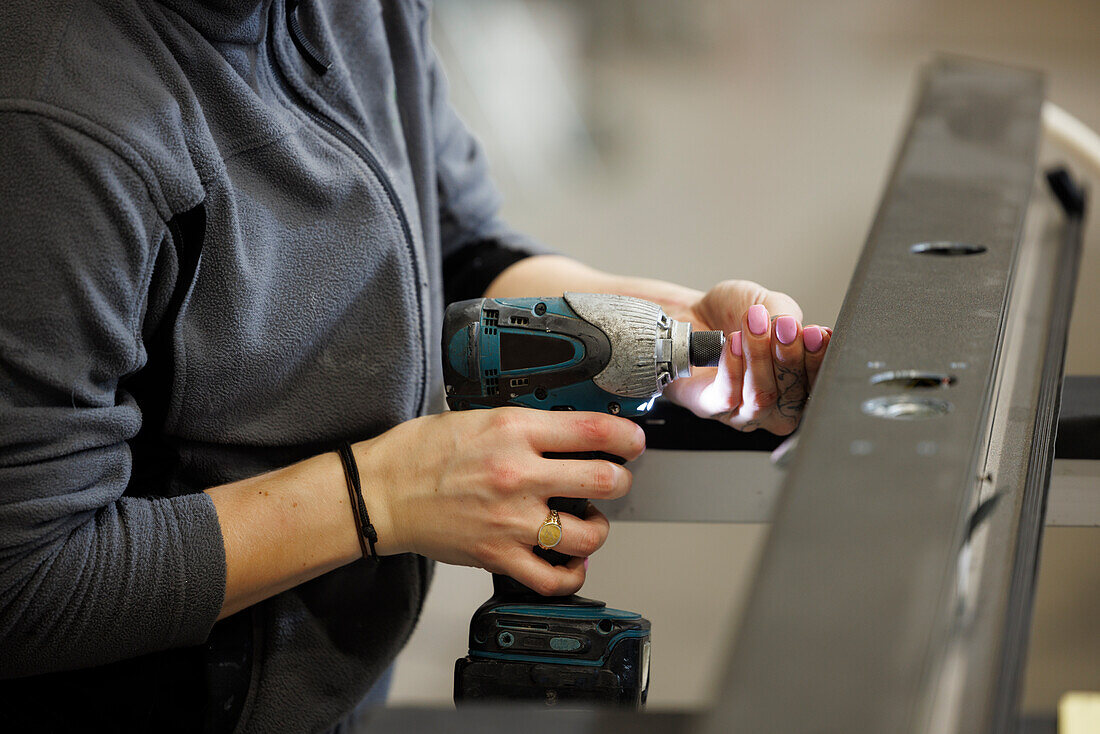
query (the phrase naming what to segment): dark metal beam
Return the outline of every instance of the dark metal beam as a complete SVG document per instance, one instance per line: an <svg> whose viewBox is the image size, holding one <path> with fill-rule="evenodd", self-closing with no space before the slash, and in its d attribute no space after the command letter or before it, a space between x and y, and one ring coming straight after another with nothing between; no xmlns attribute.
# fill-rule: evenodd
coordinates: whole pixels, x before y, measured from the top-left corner
<svg viewBox="0 0 1100 734"><path fill-rule="evenodd" d="M999 379L999 362L1017 256L1035 178L1043 84L1038 74L958 59L940 59L926 71L911 124L841 312L813 404L804 421L798 451L784 483L779 505L717 706L700 729L705 732L926 732L937 715L940 665L957 620L960 558L986 479L984 470Z"/></svg>

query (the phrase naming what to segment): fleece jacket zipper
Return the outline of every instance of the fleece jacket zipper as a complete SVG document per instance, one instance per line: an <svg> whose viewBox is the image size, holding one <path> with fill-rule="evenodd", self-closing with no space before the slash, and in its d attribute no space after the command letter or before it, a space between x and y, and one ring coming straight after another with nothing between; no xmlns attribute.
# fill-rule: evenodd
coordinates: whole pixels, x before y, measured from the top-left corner
<svg viewBox="0 0 1100 734"><path fill-rule="evenodd" d="M315 123L340 141L365 163L382 186L399 222L411 262L414 280L419 281L420 274L419 262L408 217L392 183L375 154L355 136L317 109L300 93L294 88L278 61L275 50L277 13L272 12L267 47L269 62L275 77L284 93ZM322 74L332 65L304 35L297 21L297 1L291 0L286 4L288 32L309 64ZM418 286L416 290L417 318L418 330L421 334L420 371L416 404L418 413L423 407L427 378L427 349L423 331L424 316L423 289ZM297 39L298 35L310 51L304 50Z"/></svg>

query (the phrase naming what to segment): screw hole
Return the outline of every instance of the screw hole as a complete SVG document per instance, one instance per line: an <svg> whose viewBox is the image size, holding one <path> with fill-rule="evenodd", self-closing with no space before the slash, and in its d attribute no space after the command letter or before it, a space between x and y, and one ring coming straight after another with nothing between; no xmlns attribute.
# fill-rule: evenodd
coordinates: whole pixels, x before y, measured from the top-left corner
<svg viewBox="0 0 1100 734"><path fill-rule="evenodd" d="M865 401L860 408L864 413L877 417L896 420L915 420L932 418L944 415L950 412L952 407L949 402L932 398L917 398L906 395L895 395L880 397Z"/></svg>
<svg viewBox="0 0 1100 734"><path fill-rule="evenodd" d="M918 254L944 256L957 256L981 254L987 251L986 246L944 241L926 242L913 245L909 248L912 254Z"/></svg>
<svg viewBox="0 0 1100 734"><path fill-rule="evenodd" d="M928 372L916 370L898 370L878 373L870 378L870 384L909 389L922 389L945 388L954 385L957 381L956 376L944 373Z"/></svg>

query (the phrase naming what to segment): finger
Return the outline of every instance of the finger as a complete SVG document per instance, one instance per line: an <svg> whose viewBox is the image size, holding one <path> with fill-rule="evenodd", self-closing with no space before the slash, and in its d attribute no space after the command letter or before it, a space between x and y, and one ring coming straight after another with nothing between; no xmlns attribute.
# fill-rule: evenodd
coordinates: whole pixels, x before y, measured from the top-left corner
<svg viewBox="0 0 1100 734"><path fill-rule="evenodd" d="M629 420L602 413L562 411L529 411L535 418L529 437L533 448L538 451L555 453L601 451L630 461L641 455L645 447L645 435L640 426Z"/></svg>
<svg viewBox="0 0 1100 734"><path fill-rule="evenodd" d="M812 388L823 361L830 336L830 332L819 326L814 325L805 328L803 332L803 340L806 352L804 359L805 363L808 390Z"/></svg>
<svg viewBox="0 0 1100 734"><path fill-rule="evenodd" d="M773 350L773 368L778 394L773 419L767 427L772 432L782 435L792 432L797 426L804 408L808 392L804 359L804 346L801 325L793 315L780 315L773 322L772 346Z"/></svg>
<svg viewBox="0 0 1100 734"><path fill-rule="evenodd" d="M702 392L699 400L700 408L704 415L720 420L728 420L736 414L741 403L744 378L744 364L741 331L734 331L727 340L727 348L723 350L714 379Z"/></svg>
<svg viewBox="0 0 1100 734"><path fill-rule="evenodd" d="M543 499L555 496L609 500L623 497L629 492L632 482L632 474L628 469L614 462L598 459L544 459L539 463L536 475L529 480L528 486Z"/></svg>
<svg viewBox="0 0 1100 734"><path fill-rule="evenodd" d="M742 403L735 418L731 419L730 424L743 430L750 431L760 426L773 410L776 402L777 390L772 363L771 339L767 309L763 305L757 304L750 307L744 315L741 342L745 367L742 394Z"/></svg>
<svg viewBox="0 0 1100 734"><path fill-rule="evenodd" d="M554 547L555 551L571 556L584 558L596 552L605 543L609 533L609 522L604 514L590 505L589 511L586 519L581 519L567 513L559 513L559 517L562 527L562 534L560 542Z"/></svg>
<svg viewBox="0 0 1100 734"><path fill-rule="evenodd" d="M565 565L555 566L537 556L531 550L518 550L514 553L510 553L504 564L498 569L488 569L510 576L542 596L562 596L574 593L580 589L585 579L584 559L580 557L573 557Z"/></svg>

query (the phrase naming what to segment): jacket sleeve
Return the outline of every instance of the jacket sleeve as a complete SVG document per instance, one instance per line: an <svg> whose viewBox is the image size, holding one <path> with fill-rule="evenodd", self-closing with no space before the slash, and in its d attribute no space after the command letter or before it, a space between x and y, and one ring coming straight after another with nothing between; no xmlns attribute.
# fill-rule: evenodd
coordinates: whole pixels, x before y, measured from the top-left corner
<svg viewBox="0 0 1100 734"><path fill-rule="evenodd" d="M508 227L499 217L500 196L489 174L487 159L482 148L449 103L446 78L434 50L428 44L428 67L439 203L439 219L446 301L479 296L494 278L508 266L530 255L551 253L549 249Z"/></svg>
<svg viewBox="0 0 1100 734"><path fill-rule="evenodd" d="M171 647L203 642L221 609L225 580L224 546L213 503L202 493L166 499L123 496L132 474L129 442L139 431L142 413L119 383L146 362L141 333L154 258L169 236L165 209L157 200L139 161L125 155L125 145L93 125L43 113L0 110L0 138L6 143L0 159L0 185L5 201L0 211L0 518L0 677L14 677L105 663Z"/></svg>

